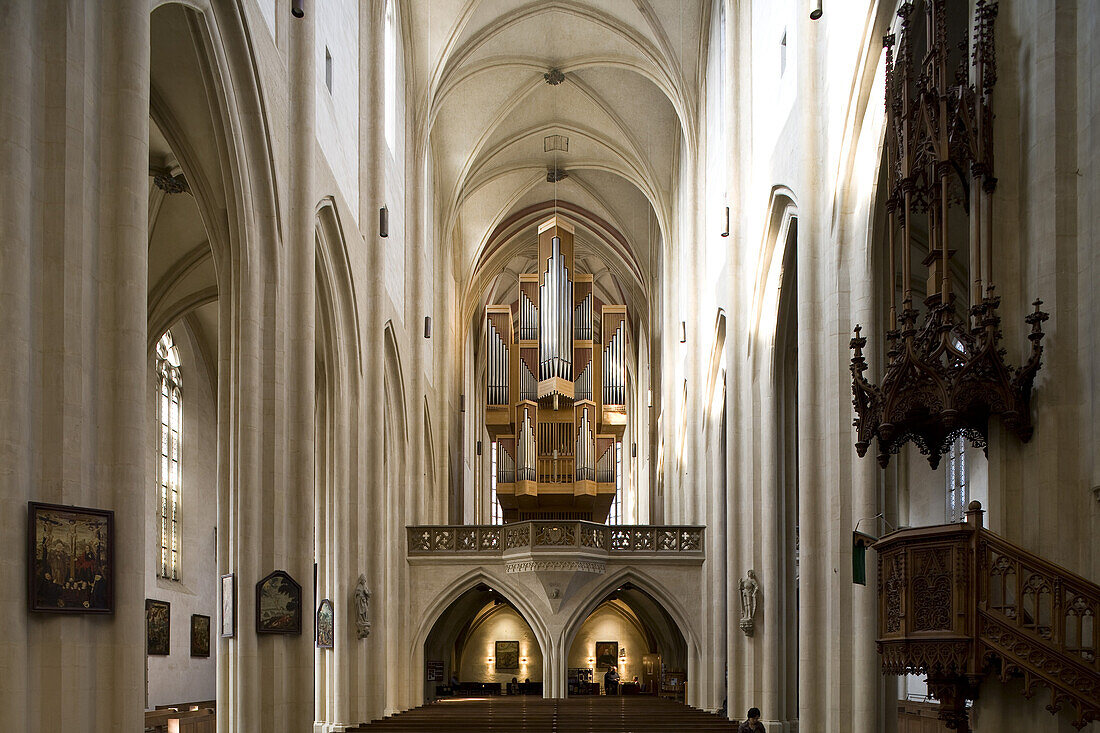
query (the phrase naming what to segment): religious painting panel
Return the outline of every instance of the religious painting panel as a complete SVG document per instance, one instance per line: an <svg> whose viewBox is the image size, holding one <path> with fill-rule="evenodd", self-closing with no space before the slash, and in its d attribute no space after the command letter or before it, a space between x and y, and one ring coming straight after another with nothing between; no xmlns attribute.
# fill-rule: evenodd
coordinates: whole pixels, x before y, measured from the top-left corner
<svg viewBox="0 0 1100 733"><path fill-rule="evenodd" d="M113 511L28 502L28 607L30 611L62 613L112 613L114 601Z"/></svg>
<svg viewBox="0 0 1100 733"><path fill-rule="evenodd" d="M151 599L146 599L145 603L146 611L146 625L147 655L170 655L170 603L163 601Z"/></svg>
<svg viewBox="0 0 1100 733"><path fill-rule="evenodd" d="M293 634L301 634L302 606L301 587L290 575L283 571L274 571L256 585L256 633Z"/></svg>
<svg viewBox="0 0 1100 733"><path fill-rule="evenodd" d="M497 672L510 671L515 671L519 669L519 641L495 641L495 668Z"/></svg>

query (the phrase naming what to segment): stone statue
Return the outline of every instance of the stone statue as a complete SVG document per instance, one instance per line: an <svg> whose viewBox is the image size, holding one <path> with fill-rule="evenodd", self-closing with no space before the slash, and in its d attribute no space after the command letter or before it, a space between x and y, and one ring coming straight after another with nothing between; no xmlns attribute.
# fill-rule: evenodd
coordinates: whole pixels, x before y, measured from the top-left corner
<svg viewBox="0 0 1100 733"><path fill-rule="evenodd" d="M368 609L371 593L367 588L365 575L361 574L358 579L354 592L356 612L356 620L357 638L363 639L370 635L371 628L371 622L368 617Z"/></svg>
<svg viewBox="0 0 1100 733"><path fill-rule="evenodd" d="M757 607L756 596L759 586L754 570L748 569L746 578L739 580L739 587L741 602L741 613L740 627L747 636L752 636L754 629L754 618Z"/></svg>

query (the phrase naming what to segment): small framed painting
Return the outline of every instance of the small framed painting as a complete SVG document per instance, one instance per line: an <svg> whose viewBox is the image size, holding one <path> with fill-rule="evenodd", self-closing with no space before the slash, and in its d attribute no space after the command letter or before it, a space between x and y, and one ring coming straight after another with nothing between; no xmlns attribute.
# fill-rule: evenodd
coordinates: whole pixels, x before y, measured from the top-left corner
<svg viewBox="0 0 1100 733"><path fill-rule="evenodd" d="M220 598L220 606L221 610L220 621L220 637L234 637L236 627L236 600L235 577L233 573L221 575Z"/></svg>
<svg viewBox="0 0 1100 733"><path fill-rule="evenodd" d="M618 651L618 643L614 641L599 641L595 643L595 661L596 668L602 668L606 670L609 667L615 667L619 664Z"/></svg>
<svg viewBox="0 0 1100 733"><path fill-rule="evenodd" d="M519 641L495 641L495 668L497 672L506 671L513 671L519 669Z"/></svg>
<svg viewBox="0 0 1100 733"><path fill-rule="evenodd" d="M152 599L145 599L146 617L147 655L170 655L170 603Z"/></svg>
<svg viewBox="0 0 1100 733"><path fill-rule="evenodd" d="M191 619L190 639L191 657L210 657L210 617L205 615L192 614Z"/></svg>
<svg viewBox="0 0 1100 733"><path fill-rule="evenodd" d="M28 609L33 612L72 613L112 613L114 600L113 511L28 502Z"/></svg>
<svg viewBox="0 0 1100 733"><path fill-rule="evenodd" d="M318 608L316 620L316 646L319 648L331 649L334 645L334 610L333 605L330 599L323 599L320 603Z"/></svg>
<svg viewBox="0 0 1100 733"><path fill-rule="evenodd" d="M273 572L256 584L256 632L263 634L300 634L302 623L301 587L287 572L279 570Z"/></svg>

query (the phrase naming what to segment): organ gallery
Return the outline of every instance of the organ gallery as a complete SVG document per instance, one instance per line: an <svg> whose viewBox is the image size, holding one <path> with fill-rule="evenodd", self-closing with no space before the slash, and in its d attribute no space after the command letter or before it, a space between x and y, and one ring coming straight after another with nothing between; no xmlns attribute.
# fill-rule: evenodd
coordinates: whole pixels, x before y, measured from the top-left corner
<svg viewBox="0 0 1100 733"><path fill-rule="evenodd" d="M486 386L485 420L488 433L497 442L496 489L505 522L529 519L578 519L605 522L616 491L616 445L622 438L627 416L627 325L625 305L601 303L594 292L592 274L577 273L574 268L574 227L556 215L538 226L538 273L520 274L514 302L487 306L485 312Z"/></svg>

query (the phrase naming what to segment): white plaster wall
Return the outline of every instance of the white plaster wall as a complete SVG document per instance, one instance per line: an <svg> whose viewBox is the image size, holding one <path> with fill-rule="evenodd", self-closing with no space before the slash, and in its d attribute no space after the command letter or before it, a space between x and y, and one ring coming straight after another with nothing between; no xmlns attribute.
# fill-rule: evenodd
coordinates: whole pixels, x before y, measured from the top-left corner
<svg viewBox="0 0 1100 733"><path fill-rule="evenodd" d="M348 201L359 201L359 96L360 90L358 38L360 9L357 0L326 0L315 7L317 14L315 60L316 90L316 136L322 152L332 171L343 198ZM332 57L333 79L331 93L326 85L326 48ZM346 211L352 221L358 221L359 209L353 206Z"/></svg>
<svg viewBox="0 0 1100 733"><path fill-rule="evenodd" d="M513 608L503 605L493 611L490 616L474 628L461 650L459 681L509 684L514 676L521 682L528 679L533 682L543 681L543 654L530 626ZM495 641L520 641L520 667L516 670L496 671Z"/></svg>
<svg viewBox="0 0 1100 733"><path fill-rule="evenodd" d="M140 549L148 556L145 590L146 597L169 602L171 646L169 656L147 655L147 708L158 705L215 699L218 626L217 581L218 575L215 557L215 530L217 519L216 432L215 396L187 325L179 321L170 329L180 354L183 410L181 516L180 581L157 577L159 537L156 518L156 461L159 432L156 409L157 381L152 359L149 374L149 420L147 456L151 512L146 523L145 547ZM192 614L209 615L211 628L210 657L190 657L190 627Z"/></svg>

